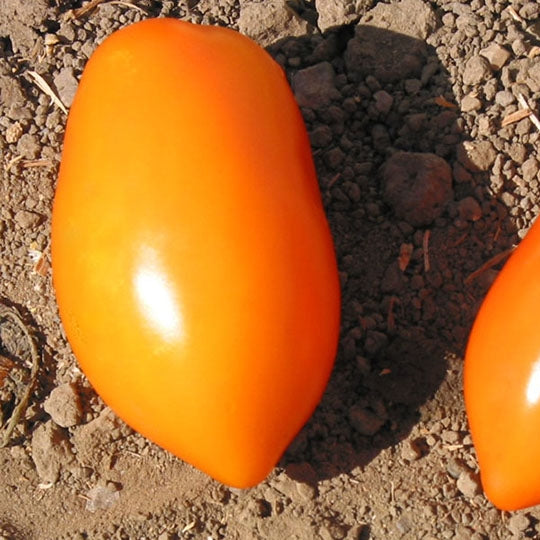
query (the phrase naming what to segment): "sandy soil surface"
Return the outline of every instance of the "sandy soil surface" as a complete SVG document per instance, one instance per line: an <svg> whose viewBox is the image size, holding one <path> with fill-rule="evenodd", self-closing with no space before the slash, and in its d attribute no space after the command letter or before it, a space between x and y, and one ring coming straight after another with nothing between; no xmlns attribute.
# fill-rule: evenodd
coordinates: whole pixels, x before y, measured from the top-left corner
<svg viewBox="0 0 540 540"><path fill-rule="evenodd" d="M540 509L500 513L484 498L462 399L463 352L474 315L509 251L525 234L539 211L538 131L529 117L508 117L523 108L520 96L535 110L540 96L539 3L525 0L402 0L393 2L316 0L316 7L296 0L287 6L280 0L151 0L74 2L67 0L0 0L0 298L3 304L16 307L24 320L3 319L0 335L3 354L20 361L15 367L0 366L11 378L0 390L3 433L30 378L34 356L24 329L29 329L43 357L25 415L0 451L0 538L9 540L200 539L309 539L384 540L388 539L461 540L540 538ZM244 491L226 488L132 432L105 407L81 373L62 333L51 285L49 236L51 209L66 117L83 68L91 52L112 31L142 18L165 16L238 29L264 45L286 71L303 112L312 143L323 198L336 243L343 290L342 334L335 369L321 404L268 479L256 488ZM426 184L435 179L436 188L426 195Z"/></svg>

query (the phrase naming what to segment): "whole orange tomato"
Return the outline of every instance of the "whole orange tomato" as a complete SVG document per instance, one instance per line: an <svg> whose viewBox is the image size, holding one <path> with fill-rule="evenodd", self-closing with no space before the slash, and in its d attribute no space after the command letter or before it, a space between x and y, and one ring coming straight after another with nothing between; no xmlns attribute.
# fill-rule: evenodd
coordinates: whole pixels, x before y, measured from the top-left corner
<svg viewBox="0 0 540 540"><path fill-rule="evenodd" d="M483 486L487 496L499 509L512 510L540 504L540 222L536 222L498 276L481 307L471 333L466 354L464 381L466 405L470 427L478 458Z"/></svg>
<svg viewBox="0 0 540 540"><path fill-rule="evenodd" d="M89 60L69 115L53 212L52 233L53 279L61 318L68 338L81 367L105 402L135 430L224 483L239 487L249 487L263 480L314 410L324 390L332 368L338 340L340 304L339 285L333 242L323 209L305 126L282 69L256 43L229 29L199 26L170 19L153 19L129 26L106 39Z"/></svg>

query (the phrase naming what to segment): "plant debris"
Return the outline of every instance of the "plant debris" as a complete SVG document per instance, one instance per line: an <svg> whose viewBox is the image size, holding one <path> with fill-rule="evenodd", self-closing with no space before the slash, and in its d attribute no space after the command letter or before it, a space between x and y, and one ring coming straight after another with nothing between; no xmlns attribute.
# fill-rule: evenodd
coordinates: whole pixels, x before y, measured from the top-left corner
<svg viewBox="0 0 540 540"><path fill-rule="evenodd" d="M19 358L16 362L4 356L0 356L0 448L7 445L16 426L23 418L36 383L40 362L40 356L35 338L32 331L27 325L17 310L13 307L0 305L0 324L10 323L17 327L26 340L31 360L31 366L25 365L23 360ZM6 408L12 408L11 412L4 418Z"/></svg>

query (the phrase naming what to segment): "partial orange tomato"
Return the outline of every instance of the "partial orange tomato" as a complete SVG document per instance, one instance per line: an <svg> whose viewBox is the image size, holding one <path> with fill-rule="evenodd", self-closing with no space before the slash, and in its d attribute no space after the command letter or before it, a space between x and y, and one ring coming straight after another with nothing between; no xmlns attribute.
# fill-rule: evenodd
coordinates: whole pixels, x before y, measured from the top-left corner
<svg viewBox="0 0 540 540"><path fill-rule="evenodd" d="M464 381L465 399L472 438L476 449L485 493L496 506L504 510L514 510L540 504L540 222L536 222L501 271L481 307L471 333L466 354Z"/></svg>
<svg viewBox="0 0 540 540"><path fill-rule="evenodd" d="M58 306L67 337L85 374L106 403L138 432L222 482L239 488L255 485L266 477L319 402L332 369L338 340L340 304L339 284L333 243L322 204L305 127L283 71L261 47L239 33L223 28L198 26L170 19L153 19L122 29L104 41L88 62L68 118L52 221L52 266Z"/></svg>

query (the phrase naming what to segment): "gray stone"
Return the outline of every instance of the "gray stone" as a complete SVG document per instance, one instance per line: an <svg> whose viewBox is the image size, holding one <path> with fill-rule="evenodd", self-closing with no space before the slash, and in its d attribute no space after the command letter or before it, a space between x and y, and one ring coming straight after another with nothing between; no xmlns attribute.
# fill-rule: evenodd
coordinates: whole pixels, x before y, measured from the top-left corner
<svg viewBox="0 0 540 540"><path fill-rule="evenodd" d="M472 172L485 171L489 170L494 162L497 155L497 152L492 143L487 140L482 141L466 141L459 145L457 151L457 157L461 164L467 169Z"/></svg>
<svg viewBox="0 0 540 540"><path fill-rule="evenodd" d="M321 62L297 72L292 81L293 90L297 101L300 106L314 109L318 109L329 105L333 99L337 99L341 96L335 85L335 74L334 69L329 62Z"/></svg>
<svg viewBox="0 0 540 540"><path fill-rule="evenodd" d="M74 385L69 383L58 386L54 389L44 403L44 409L51 417L55 423L62 427L70 427L80 424L82 417L82 409L79 395Z"/></svg>
<svg viewBox="0 0 540 540"><path fill-rule="evenodd" d="M466 62L463 74L463 83L466 85L478 85L488 79L491 75L492 71L488 60L482 56L478 55L474 55Z"/></svg>
<svg viewBox="0 0 540 540"><path fill-rule="evenodd" d="M445 160L435 154L421 153L397 152L384 163L380 171L383 187L383 195L384 199L398 217L415 227L426 226L442 214L446 205L453 197L451 168Z"/></svg>
<svg viewBox="0 0 540 540"><path fill-rule="evenodd" d="M54 84L58 92L60 98L62 102L66 107L70 107L77 91L78 82L74 75L72 68L67 68L67 67L60 70L58 74L54 78Z"/></svg>

